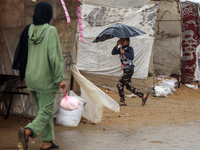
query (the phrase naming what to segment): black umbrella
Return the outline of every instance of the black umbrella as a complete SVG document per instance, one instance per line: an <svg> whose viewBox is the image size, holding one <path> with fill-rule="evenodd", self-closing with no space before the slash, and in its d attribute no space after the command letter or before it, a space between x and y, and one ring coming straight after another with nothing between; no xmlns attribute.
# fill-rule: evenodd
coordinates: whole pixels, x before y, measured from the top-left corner
<svg viewBox="0 0 200 150"><path fill-rule="evenodd" d="M142 31L131 26L126 25L124 24L118 23L114 25L108 28L107 28L100 33L93 42L93 43L96 42L102 42L108 39L110 39L114 37L123 38L135 37L143 34L147 34L146 33Z"/></svg>

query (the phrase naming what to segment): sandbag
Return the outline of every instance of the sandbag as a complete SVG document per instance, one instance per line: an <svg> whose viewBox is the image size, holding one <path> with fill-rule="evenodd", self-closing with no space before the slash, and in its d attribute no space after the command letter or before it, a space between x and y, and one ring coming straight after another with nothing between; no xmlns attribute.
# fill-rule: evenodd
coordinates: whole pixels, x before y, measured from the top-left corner
<svg viewBox="0 0 200 150"><path fill-rule="evenodd" d="M80 107L77 109L71 111L63 109L64 108L59 107L59 108L56 118L56 124L58 124L64 126L71 127L75 127L79 125L83 111L84 107L86 103L82 98L78 96L72 91L70 91L69 93L69 97L70 96L77 98L80 102Z"/></svg>

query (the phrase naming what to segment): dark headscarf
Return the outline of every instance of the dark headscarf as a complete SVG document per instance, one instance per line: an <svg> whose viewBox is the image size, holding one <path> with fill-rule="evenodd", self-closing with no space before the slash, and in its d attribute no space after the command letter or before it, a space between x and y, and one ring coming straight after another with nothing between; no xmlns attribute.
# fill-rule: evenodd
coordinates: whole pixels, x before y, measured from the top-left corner
<svg viewBox="0 0 200 150"><path fill-rule="evenodd" d="M34 25L41 25L47 23L49 23L52 17L53 12L52 7L49 3L45 2L42 2L38 3L35 7L35 9L33 17L33 21Z"/></svg>
<svg viewBox="0 0 200 150"><path fill-rule="evenodd" d="M28 55L28 36L29 26L31 25L27 25L23 31L20 36L20 39L16 49L15 52L12 68L20 71L20 80L23 81L25 77L26 67ZM45 2L39 2L35 7L35 9L33 17L33 24L36 25L41 25L47 23L49 23L52 17L52 13L53 13L52 7L49 3Z"/></svg>

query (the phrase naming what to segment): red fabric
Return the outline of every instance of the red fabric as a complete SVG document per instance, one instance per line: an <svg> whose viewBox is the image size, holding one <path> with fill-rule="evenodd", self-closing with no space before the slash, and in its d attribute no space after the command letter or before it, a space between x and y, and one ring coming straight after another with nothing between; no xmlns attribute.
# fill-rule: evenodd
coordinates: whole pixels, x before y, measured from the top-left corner
<svg viewBox="0 0 200 150"><path fill-rule="evenodd" d="M194 78L194 74L196 66L195 67L196 57L195 51L196 53L196 48L198 45L200 41L199 35L200 19L198 12L195 5L191 4L192 5L186 5L186 6L182 8L182 41L183 55L181 61L181 69L182 77L181 82L184 83L184 84L193 82Z"/></svg>

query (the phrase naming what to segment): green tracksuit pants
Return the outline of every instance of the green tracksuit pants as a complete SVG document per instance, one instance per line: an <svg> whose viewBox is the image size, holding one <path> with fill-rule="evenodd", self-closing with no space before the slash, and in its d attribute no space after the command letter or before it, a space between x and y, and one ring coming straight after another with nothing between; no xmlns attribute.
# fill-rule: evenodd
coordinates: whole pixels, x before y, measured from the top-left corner
<svg viewBox="0 0 200 150"><path fill-rule="evenodd" d="M55 140L54 129L53 112L55 99L56 97L56 93L41 93L31 92L33 96L37 106L38 110L37 116L36 117L32 122L28 124L25 128L29 128L32 132L31 138L35 138L37 136L41 133L41 135L40 139L43 141L51 141Z"/></svg>

